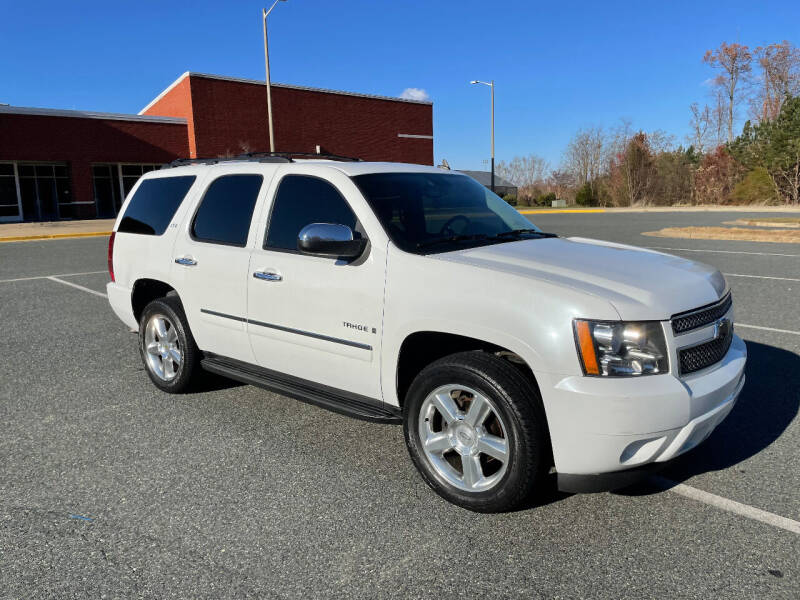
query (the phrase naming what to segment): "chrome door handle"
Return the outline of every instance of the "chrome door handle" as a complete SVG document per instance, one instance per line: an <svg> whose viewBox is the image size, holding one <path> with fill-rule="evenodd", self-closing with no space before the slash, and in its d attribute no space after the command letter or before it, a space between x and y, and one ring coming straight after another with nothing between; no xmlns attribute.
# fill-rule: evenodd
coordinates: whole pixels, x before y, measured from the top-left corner
<svg viewBox="0 0 800 600"><path fill-rule="evenodd" d="M197 265L197 261L195 259L188 257L179 257L181 258L176 258L174 262L181 265L186 266L193 266Z"/></svg>
<svg viewBox="0 0 800 600"><path fill-rule="evenodd" d="M282 276L280 274L272 272L257 271L253 273L253 277L257 279L276 282L282 280Z"/></svg>

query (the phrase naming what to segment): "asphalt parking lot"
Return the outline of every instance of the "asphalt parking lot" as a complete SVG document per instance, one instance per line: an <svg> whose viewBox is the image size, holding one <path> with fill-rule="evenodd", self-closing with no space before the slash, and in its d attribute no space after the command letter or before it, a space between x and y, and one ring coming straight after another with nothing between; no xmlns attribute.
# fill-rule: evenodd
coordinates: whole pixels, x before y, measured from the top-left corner
<svg viewBox="0 0 800 600"><path fill-rule="evenodd" d="M672 225L713 225L748 214L702 213L547 214L530 217L547 231L654 247L720 267L734 292L738 333L748 344L747 384L734 411L704 444L682 457L663 473L666 484L593 495L550 494L540 504L509 514L479 516L446 503L425 486L406 454L401 427L360 422L252 387L218 380L205 392L181 396L162 394L150 383L140 363L135 338L115 317L105 301L106 238L0 244L0 597L257 597L450 598L480 596L540 598L800 598L800 532L790 530L800 517L800 245L655 238L640 233Z"/></svg>

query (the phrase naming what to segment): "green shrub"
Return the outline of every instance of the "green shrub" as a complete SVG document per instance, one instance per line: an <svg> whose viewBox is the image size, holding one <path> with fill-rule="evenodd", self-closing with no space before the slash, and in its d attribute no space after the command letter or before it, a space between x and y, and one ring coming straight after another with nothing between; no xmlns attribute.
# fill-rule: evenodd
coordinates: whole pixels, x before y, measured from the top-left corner
<svg viewBox="0 0 800 600"><path fill-rule="evenodd" d="M512 206L516 206L517 204L517 198L515 195L511 194L505 194L507 195L503 196L503 200L507 202L508 204Z"/></svg>
<svg viewBox="0 0 800 600"><path fill-rule="evenodd" d="M736 185L731 195L731 202L735 204L779 204L779 198L773 181L766 169L762 167L757 167L747 173L744 179Z"/></svg>
<svg viewBox="0 0 800 600"><path fill-rule="evenodd" d="M553 201L557 200L556 194L552 192L539 195L536 199L536 204L540 206L551 206Z"/></svg>
<svg viewBox="0 0 800 600"><path fill-rule="evenodd" d="M593 206L597 204L597 198L593 191L592 186L587 182L578 190L575 196L575 203L582 206Z"/></svg>

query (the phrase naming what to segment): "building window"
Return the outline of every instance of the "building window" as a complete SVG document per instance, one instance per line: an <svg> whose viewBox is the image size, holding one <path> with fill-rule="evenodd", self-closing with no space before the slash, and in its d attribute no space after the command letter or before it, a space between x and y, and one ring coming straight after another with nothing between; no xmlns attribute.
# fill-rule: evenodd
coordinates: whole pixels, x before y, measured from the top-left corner
<svg viewBox="0 0 800 600"><path fill-rule="evenodd" d="M143 174L160 168L160 165L154 164L122 164L120 167L120 175L122 179L123 196L126 197L138 180Z"/></svg>
<svg viewBox="0 0 800 600"><path fill-rule="evenodd" d="M78 216L76 203L72 202L69 173L66 164L42 164L18 163L18 172L23 218L27 221L47 221Z"/></svg>
<svg viewBox="0 0 800 600"><path fill-rule="evenodd" d="M15 175L14 163L0 163L0 222L9 221L16 221L21 219L20 208Z"/></svg>
<svg viewBox="0 0 800 600"><path fill-rule="evenodd" d="M143 174L161 168L156 164L128 164L114 163L112 164L97 164L92 166L94 199L96 207L96 214L98 218L112 218L116 217L125 199L139 179Z"/></svg>
<svg viewBox="0 0 800 600"><path fill-rule="evenodd" d="M98 218L115 218L121 206L123 200L119 165L115 164L104 164L92 166L94 199L96 206L96 213Z"/></svg>

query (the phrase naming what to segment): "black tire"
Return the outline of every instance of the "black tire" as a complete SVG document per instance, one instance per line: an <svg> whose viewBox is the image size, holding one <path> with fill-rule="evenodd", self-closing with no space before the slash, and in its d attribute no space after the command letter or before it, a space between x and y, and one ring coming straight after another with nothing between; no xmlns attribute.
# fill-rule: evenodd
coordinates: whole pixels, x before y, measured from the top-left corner
<svg viewBox="0 0 800 600"><path fill-rule="evenodd" d="M439 495L450 502L472 511L489 513L513 510L531 498L537 490L544 491L552 456L545 414L539 393L520 371L507 361L492 354L476 351L450 355L434 362L420 372L410 386L404 404L404 431L406 443L413 462L427 484ZM493 408L504 424L506 442L509 453L504 472L494 485L484 491L465 491L450 483L433 465L425 453L419 431L423 403L436 389L456 383L472 389L491 401Z"/></svg>
<svg viewBox="0 0 800 600"><path fill-rule="evenodd" d="M200 374L200 363L201 355L192 335L180 299L176 296L171 295L151 301L144 309L140 321L138 340L140 355L146 372L155 386L168 393L182 393L188 391L192 385L196 383ZM173 377L168 380L160 378L149 366L146 347L146 331L147 325L153 317L160 315L166 317L175 330L181 355L181 361Z"/></svg>

